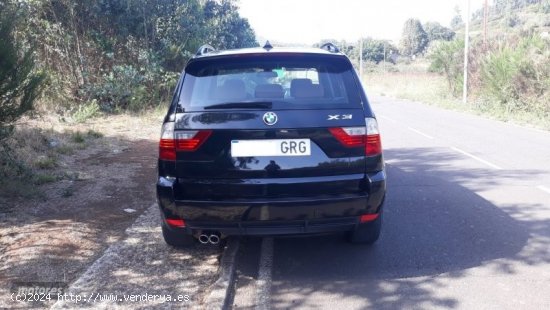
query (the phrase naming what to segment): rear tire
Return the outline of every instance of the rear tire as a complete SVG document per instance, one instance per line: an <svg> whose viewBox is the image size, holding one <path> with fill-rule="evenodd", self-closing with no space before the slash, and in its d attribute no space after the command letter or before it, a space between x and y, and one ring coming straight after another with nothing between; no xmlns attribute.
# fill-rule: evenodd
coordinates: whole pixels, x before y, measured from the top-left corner
<svg viewBox="0 0 550 310"><path fill-rule="evenodd" d="M191 235L185 234L186 233L177 232L173 231L162 225L162 232L165 242L169 245L174 247L181 248L189 247L193 246L196 242L195 238Z"/></svg>
<svg viewBox="0 0 550 310"><path fill-rule="evenodd" d="M382 213L380 213L379 217L374 221L358 225L358 227L349 233L349 242L356 244L365 244L370 245L375 243L379 238L381 230L382 224Z"/></svg>

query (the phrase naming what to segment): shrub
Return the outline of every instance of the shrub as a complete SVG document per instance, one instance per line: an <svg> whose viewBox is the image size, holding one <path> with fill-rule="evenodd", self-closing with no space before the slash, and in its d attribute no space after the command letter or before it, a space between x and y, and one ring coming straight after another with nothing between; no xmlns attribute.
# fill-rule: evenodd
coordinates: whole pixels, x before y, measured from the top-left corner
<svg viewBox="0 0 550 310"><path fill-rule="evenodd" d="M13 128L13 123L19 119L22 115L33 108L33 104L41 92L45 74L35 71L32 49L26 50L21 46L20 42L16 41L14 35L14 27L13 12L9 9L3 8L0 12L0 142L10 135Z"/></svg>
<svg viewBox="0 0 550 310"><path fill-rule="evenodd" d="M80 123L85 122L85 121L94 117L98 116L100 112L100 108L98 104L97 103L97 99L96 101L95 99L90 102L86 104L80 105L73 111L71 116L72 120L78 123Z"/></svg>
<svg viewBox="0 0 550 310"><path fill-rule="evenodd" d="M145 108L155 106L162 102L168 100L177 80L177 73L164 71L161 67L155 64L151 64L148 68L142 68L139 70L131 65L124 65L114 66L111 72L103 74L102 80L97 83L85 87L84 91L89 98L97 101L101 110L108 112L115 112L124 110L139 111Z"/></svg>
<svg viewBox="0 0 550 310"><path fill-rule="evenodd" d="M90 97L98 101L102 110L111 112L118 108L122 108L123 109L127 107L134 90L136 88L143 82L143 76L139 74L138 70L130 65L120 65L118 66L114 66L111 72L103 74L102 81L88 86L84 89Z"/></svg>
<svg viewBox="0 0 550 310"><path fill-rule="evenodd" d="M441 73L445 75L449 88L454 95L459 95L463 82L463 58L464 40L456 40L448 42L438 42L432 46L428 53L428 57L431 61L429 71Z"/></svg>
<svg viewBox="0 0 550 310"><path fill-rule="evenodd" d="M550 67L548 63L550 44L537 35L533 35L509 41L489 53L482 62L481 72L482 94L486 97L494 99L509 111L517 109L549 114L548 100L550 83Z"/></svg>
<svg viewBox="0 0 550 310"><path fill-rule="evenodd" d="M513 28L521 24L522 23L521 19L516 15L518 14L509 14L511 15L507 15L503 20L504 26Z"/></svg>
<svg viewBox="0 0 550 310"><path fill-rule="evenodd" d="M470 94L479 98L491 107L499 107L508 112L518 110L535 113L539 117L550 117L550 62L550 41L543 39L539 34L522 33L518 35L511 35L504 38L495 39L487 45L474 41L470 52L469 81ZM431 61L430 71L444 73L450 89L457 96L460 92L463 81L463 42L459 40L449 42L441 42L431 47L428 54Z"/></svg>
<svg viewBox="0 0 550 310"><path fill-rule="evenodd" d="M550 14L550 2L548 1L543 1L539 6L538 12L545 14Z"/></svg>

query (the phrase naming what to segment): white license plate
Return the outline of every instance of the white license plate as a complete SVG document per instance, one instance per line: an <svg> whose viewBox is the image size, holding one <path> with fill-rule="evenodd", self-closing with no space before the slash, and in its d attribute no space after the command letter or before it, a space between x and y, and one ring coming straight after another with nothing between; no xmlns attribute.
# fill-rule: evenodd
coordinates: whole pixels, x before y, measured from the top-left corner
<svg viewBox="0 0 550 310"><path fill-rule="evenodd" d="M231 140L231 151L232 157L249 157L256 156L254 157L267 156L309 156L311 153L310 139L279 139L275 140Z"/></svg>

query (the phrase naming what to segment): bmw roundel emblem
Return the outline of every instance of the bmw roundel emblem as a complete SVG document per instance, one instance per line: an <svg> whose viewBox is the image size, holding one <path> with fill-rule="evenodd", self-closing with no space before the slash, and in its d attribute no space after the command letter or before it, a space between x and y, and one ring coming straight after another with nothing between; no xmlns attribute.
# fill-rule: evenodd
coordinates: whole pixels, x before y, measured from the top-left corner
<svg viewBox="0 0 550 310"><path fill-rule="evenodd" d="M263 116L263 120L265 124L270 125L274 125L276 122L277 124L278 119L277 115L273 112L266 112Z"/></svg>

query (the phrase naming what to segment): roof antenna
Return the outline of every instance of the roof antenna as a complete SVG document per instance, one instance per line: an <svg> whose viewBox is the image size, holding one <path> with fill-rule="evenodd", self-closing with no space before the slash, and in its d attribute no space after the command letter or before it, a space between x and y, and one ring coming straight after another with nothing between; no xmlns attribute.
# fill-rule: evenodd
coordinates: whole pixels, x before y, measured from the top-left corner
<svg viewBox="0 0 550 310"><path fill-rule="evenodd" d="M266 40L265 44L264 44L263 48L269 51L269 50L273 48L273 47L269 41L270 40Z"/></svg>

